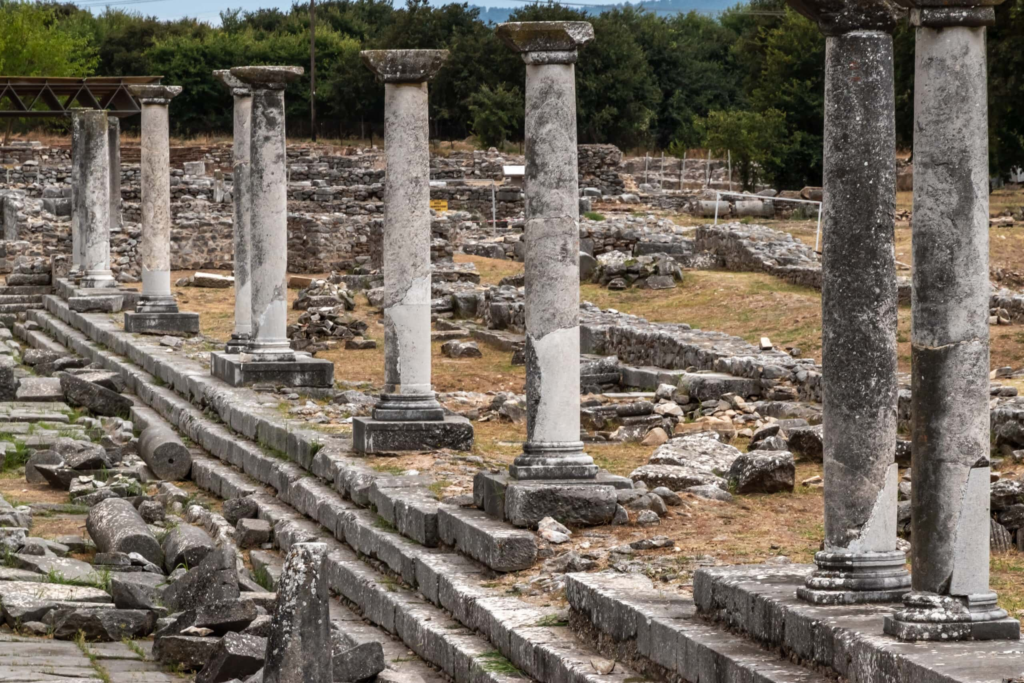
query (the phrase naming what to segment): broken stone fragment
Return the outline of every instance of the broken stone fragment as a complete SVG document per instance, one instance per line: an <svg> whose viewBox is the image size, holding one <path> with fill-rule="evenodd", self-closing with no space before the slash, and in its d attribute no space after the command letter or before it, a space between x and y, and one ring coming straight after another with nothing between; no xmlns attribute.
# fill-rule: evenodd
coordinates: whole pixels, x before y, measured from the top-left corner
<svg viewBox="0 0 1024 683"><path fill-rule="evenodd" d="M225 683L235 678L248 677L262 669L267 647L267 640L256 636L233 633L229 633L221 639L208 662L196 677L196 683Z"/></svg>
<svg viewBox="0 0 1024 683"><path fill-rule="evenodd" d="M164 594L164 602L171 611L183 611L196 608L207 603L238 598L239 594L235 549L225 547L213 550L195 567L190 569L168 587Z"/></svg>
<svg viewBox="0 0 1024 683"><path fill-rule="evenodd" d="M214 549L214 542L203 529L189 524L179 524L168 532L163 541L162 548L164 555L164 566L167 572L170 572L181 565L186 568L195 567Z"/></svg>
<svg viewBox="0 0 1024 683"><path fill-rule="evenodd" d="M323 655L332 651L326 567L328 545L321 543L298 543L290 550L277 591L278 597L266 650L266 662L263 675L263 683L333 683L331 658Z"/></svg>
<svg viewBox="0 0 1024 683"><path fill-rule="evenodd" d="M125 499L117 498L110 498L99 503L90 509L86 525L89 534L100 552L118 551L128 553L137 552L148 561L161 566L164 560L164 555L159 543L133 505Z"/></svg>
<svg viewBox="0 0 1024 683"><path fill-rule="evenodd" d="M133 404L131 400L101 386L67 373L60 373L59 377L61 389L66 400L71 405L84 407L97 415L122 417L127 419Z"/></svg>
<svg viewBox="0 0 1024 683"><path fill-rule="evenodd" d="M142 610L104 609L90 608L70 608L59 610L53 620L55 626L53 636L57 640L71 640L83 634L86 641L119 642L125 638L132 639L144 637L151 633L155 625L155 616L153 612Z"/></svg>
<svg viewBox="0 0 1024 683"><path fill-rule="evenodd" d="M186 479L191 468L192 458L189 450L174 430L162 424L153 424L145 429L139 437L138 446L139 455L157 477L166 480L182 480Z"/></svg>
<svg viewBox="0 0 1024 683"><path fill-rule="evenodd" d="M763 493L792 492L795 484L795 466L792 453L776 451L756 451L752 453L741 454L733 463L729 470L727 478L731 489L737 493Z"/></svg>

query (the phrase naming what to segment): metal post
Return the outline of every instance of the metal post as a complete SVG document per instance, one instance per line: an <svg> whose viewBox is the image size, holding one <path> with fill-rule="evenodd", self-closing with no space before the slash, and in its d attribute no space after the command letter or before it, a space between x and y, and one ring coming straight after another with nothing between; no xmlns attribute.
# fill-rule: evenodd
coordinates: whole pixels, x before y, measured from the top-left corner
<svg viewBox="0 0 1024 683"><path fill-rule="evenodd" d="M711 151L709 147L705 164L705 189L710 188L710 163Z"/></svg>
<svg viewBox="0 0 1024 683"><path fill-rule="evenodd" d="M715 202L715 210L714 225L717 225L718 219L718 208L719 208L718 204L720 197L720 192L716 191Z"/></svg>
<svg viewBox="0 0 1024 683"><path fill-rule="evenodd" d="M728 166L728 182L729 188L728 186L729 191L732 191L732 178L731 155L731 150L727 150Z"/></svg>
<svg viewBox="0 0 1024 683"><path fill-rule="evenodd" d="M664 151L661 154L661 159L659 173L659 189L663 188L664 178Z"/></svg>
<svg viewBox="0 0 1024 683"><path fill-rule="evenodd" d="M645 151L645 184L649 184L649 178L648 167L649 157Z"/></svg>
<svg viewBox="0 0 1024 683"><path fill-rule="evenodd" d="M496 194L495 185L492 180L492 229L496 229L496 199L495 201Z"/></svg>
<svg viewBox="0 0 1024 683"><path fill-rule="evenodd" d="M681 165L679 181L679 189L681 192L684 188L684 184L685 168L687 158L686 157L688 150L684 150L684 154L681 161Z"/></svg>

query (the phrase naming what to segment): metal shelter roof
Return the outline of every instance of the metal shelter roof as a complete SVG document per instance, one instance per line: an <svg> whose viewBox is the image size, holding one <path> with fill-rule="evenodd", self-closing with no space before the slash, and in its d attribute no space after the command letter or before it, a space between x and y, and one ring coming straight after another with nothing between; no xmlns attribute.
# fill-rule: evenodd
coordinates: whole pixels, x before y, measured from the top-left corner
<svg viewBox="0 0 1024 683"><path fill-rule="evenodd" d="M163 76L68 78L0 76L0 118L44 117L67 116L73 108L105 109L111 115L121 118L140 113L141 109L137 100L128 90L128 86L133 85L159 83Z"/></svg>

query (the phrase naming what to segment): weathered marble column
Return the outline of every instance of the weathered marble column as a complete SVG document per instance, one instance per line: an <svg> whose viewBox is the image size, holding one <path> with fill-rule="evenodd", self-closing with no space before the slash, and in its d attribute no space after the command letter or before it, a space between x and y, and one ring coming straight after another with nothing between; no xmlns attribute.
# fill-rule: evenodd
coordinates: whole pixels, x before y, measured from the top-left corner
<svg viewBox="0 0 1024 683"><path fill-rule="evenodd" d="M428 94L427 83L445 63L449 53L444 50L373 50L360 53L364 63L384 84L386 172L382 269L384 278L385 384L371 419L353 419L353 449L363 453L438 449L469 450L473 443L473 429L468 420L455 416L446 417L431 386L431 239Z"/></svg>
<svg viewBox="0 0 1024 683"><path fill-rule="evenodd" d="M72 278L78 278L81 274L82 247L81 242L81 213L80 202L83 195L81 186L82 166L82 161L84 154L82 150L82 121L81 112L85 109L73 109L71 113L71 181L72 192L71 201L72 264L69 273Z"/></svg>
<svg viewBox="0 0 1024 683"><path fill-rule="evenodd" d="M141 216L142 228L140 244L142 291L137 308L138 312L177 312L178 308L171 291L171 274L170 259L171 239L169 124L169 104L182 90L181 86L138 85L128 88L141 102Z"/></svg>
<svg viewBox="0 0 1024 683"><path fill-rule="evenodd" d="M256 361L290 361L296 359L286 335L287 317L287 162L285 131L285 107L284 90L287 84L299 78L303 72L302 67L276 66L248 66L231 68L230 73L252 89L252 97L250 186L252 202L250 222L251 230L250 272L251 282L251 339L246 351Z"/></svg>
<svg viewBox="0 0 1024 683"><path fill-rule="evenodd" d="M135 312L125 313L125 331L135 333L187 336L199 333L199 317L197 313L180 313L171 289L171 225L169 127L169 107L171 100L181 92L181 86L149 85L130 86L131 92L140 102L142 108L141 135L141 216L142 227L140 244L142 291Z"/></svg>
<svg viewBox="0 0 1024 683"><path fill-rule="evenodd" d="M1018 639L1019 624L996 605L996 594L989 589L990 482L989 367L988 299L989 289L987 77L985 27L995 22L993 7L938 7L917 5L911 11L911 25L916 27L915 73L912 370L913 460L912 519L913 591L905 597L903 608L885 620L885 632L905 640Z"/></svg>
<svg viewBox="0 0 1024 683"><path fill-rule="evenodd" d="M585 22L529 22L500 24L497 37L521 56L526 64L525 131L526 154L525 191L526 214L525 239L525 289L527 434L524 450L509 469L516 479L594 479L598 469L580 441L579 239L579 215L575 77L574 67L578 47L594 38L593 26Z"/></svg>
<svg viewBox="0 0 1024 683"><path fill-rule="evenodd" d="M896 549L898 470L895 460L897 424L897 287L894 250L895 171L895 122L892 31L902 11L892 0L790 0L793 7L816 21L826 37L825 97L822 328L825 513L825 548L814 557L817 567L798 594L803 599L824 605L898 601L910 588L904 553Z"/></svg>
<svg viewBox="0 0 1024 683"><path fill-rule="evenodd" d="M443 50L376 50L361 52L364 63L385 85L385 145L387 170L384 206L383 251L385 352L385 388L373 412L374 419L395 421L442 420L444 413L433 392L431 382L431 277L430 244L431 240L428 96L428 82L443 65L449 53Z"/></svg>
<svg viewBox="0 0 1024 683"><path fill-rule="evenodd" d="M250 233L251 200L250 189L250 151L252 92L242 81L232 76L228 70L220 70L213 73L233 94L233 191L233 268L235 296L234 319L234 330L225 348L227 353L239 353L245 350L250 339L252 328L252 309L249 256L251 238Z"/></svg>
<svg viewBox="0 0 1024 683"><path fill-rule="evenodd" d="M108 114L101 110L88 110L75 113L80 117L80 149L82 153L80 184L81 198L75 202L80 210L79 221L81 254L82 286L88 288L103 288L116 286L110 267L110 163Z"/></svg>
<svg viewBox="0 0 1024 683"><path fill-rule="evenodd" d="M108 132L109 166L110 179L109 184L109 216L111 233L119 231L122 225L121 220L121 159L120 136L120 119L113 116L108 116Z"/></svg>

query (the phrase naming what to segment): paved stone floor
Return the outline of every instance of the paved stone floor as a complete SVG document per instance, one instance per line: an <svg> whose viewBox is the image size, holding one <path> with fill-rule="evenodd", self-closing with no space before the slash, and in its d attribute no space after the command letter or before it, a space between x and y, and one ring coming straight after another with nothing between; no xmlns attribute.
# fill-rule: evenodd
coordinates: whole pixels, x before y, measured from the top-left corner
<svg viewBox="0 0 1024 683"><path fill-rule="evenodd" d="M64 683L94 683L105 680L111 683L180 683L182 679L164 671L159 664L146 660L152 646L149 642L139 642L130 647L124 643L96 643L80 645L74 642L58 641L41 638L26 638L0 634L0 683L39 683L53 681Z"/></svg>

